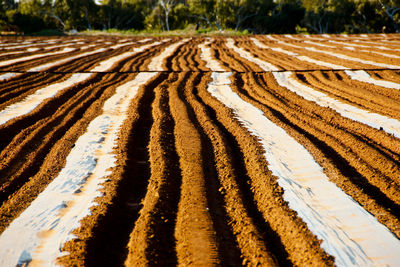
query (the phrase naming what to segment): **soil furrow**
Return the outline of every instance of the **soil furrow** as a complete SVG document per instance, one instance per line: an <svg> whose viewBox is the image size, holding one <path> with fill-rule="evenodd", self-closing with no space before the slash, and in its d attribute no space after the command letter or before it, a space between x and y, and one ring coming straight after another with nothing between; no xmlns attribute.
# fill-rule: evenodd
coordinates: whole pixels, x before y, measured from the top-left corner
<svg viewBox="0 0 400 267"><path fill-rule="evenodd" d="M210 83L208 90L212 95L231 109L243 125L247 129L258 139L265 151L264 156L273 175L278 178L278 183L285 190L284 199L288 202L290 207L297 212L299 217L306 222L309 229L319 238L323 240L321 247L328 253L335 257L335 263L339 265L349 265L357 261L357 265L371 262L393 264L397 261L397 253L392 253L388 251L376 252L382 246L393 247L393 251L400 251L400 245L397 238L383 225L357 203L331 182L309 152L283 129L266 117L261 109L247 102L231 89L230 82L231 73L213 73L213 79L214 83ZM369 239L371 231L381 232L375 240ZM359 231L359 224L363 225L364 232ZM377 255L383 256L380 260L375 260Z"/></svg>
<svg viewBox="0 0 400 267"><path fill-rule="evenodd" d="M84 113L82 115L78 113L74 114L75 123L63 134L59 140L54 140L51 148L45 156L41 165L37 173L32 173L28 181L6 200L5 200L0 208L0 215L1 219L0 232L2 232L9 223L21 213L52 180L63 167L65 163L66 157L69 153L78 137L83 134L90 121L98 115L105 100L113 94L114 87L112 86L107 88L87 109L83 109ZM43 110L34 116L45 118L49 114L49 110ZM35 122L40 119L33 118L30 122ZM62 103L56 105L57 109ZM51 113L55 108L51 109Z"/></svg>
<svg viewBox="0 0 400 267"><path fill-rule="evenodd" d="M144 66L144 64L148 64L151 51L150 49L144 53L139 53L136 55L132 57L122 61L115 67L115 71L119 71L121 72L128 71L126 72L133 71L140 71L141 66Z"/></svg>
<svg viewBox="0 0 400 267"><path fill-rule="evenodd" d="M209 68L206 67L206 63L205 61L201 59L201 50L198 45L193 49L196 51L193 59L196 64L198 72L199 71L209 71Z"/></svg>
<svg viewBox="0 0 400 267"><path fill-rule="evenodd" d="M137 45L126 45L126 47L117 48L117 49L108 50L91 55L85 56L81 58L74 59L67 63L52 67L48 70L54 71L65 72L72 71L76 72L83 71L89 69L97 64L97 63L106 59L125 52L136 46ZM91 47L82 51L78 51L71 54L70 53L63 55L48 57L30 62L22 63L17 66L13 66L13 71L26 71L30 69L34 65L38 66L52 62L56 62L71 57L78 56L84 52L88 52L93 51L100 48L107 48L109 46L99 45L97 46Z"/></svg>
<svg viewBox="0 0 400 267"><path fill-rule="evenodd" d="M219 48L219 43L216 43L215 40L209 44L209 49L210 47L212 57L221 65L223 66L223 69L227 70L231 70L234 68L230 65L237 63L235 61L232 63L228 61L224 61L225 55L222 53L221 55L221 51ZM206 71L210 71L210 69L206 67ZM240 66L239 64L239 69L242 70ZM200 60L204 61L201 59L200 59Z"/></svg>
<svg viewBox="0 0 400 267"><path fill-rule="evenodd" d="M264 264L273 265L277 262L282 266L288 266L292 265L288 259L287 253L284 248L279 238L264 219L257 207L254 200L254 194L251 189L250 182L243 159L243 155L238 144L232 135L217 119L214 109L204 103L198 94L198 89L195 87L191 89L186 89L193 91L187 98L196 111L198 120L207 135L208 142L213 146L215 166L218 173L218 181L221 193L224 198L226 212L228 216L242 254L243 264ZM205 87L208 85L204 82L198 86Z"/></svg>
<svg viewBox="0 0 400 267"><path fill-rule="evenodd" d="M190 48L190 53L188 57L183 59L185 59L186 60L187 64L183 65L183 70L186 70L184 69L188 68L187 71L198 71L199 69L199 65L197 61L196 63L196 59L195 57L198 52L197 50L198 48L198 42L194 42ZM190 67L186 67L186 66L190 66Z"/></svg>
<svg viewBox="0 0 400 267"><path fill-rule="evenodd" d="M193 70L193 65L190 64L188 60L193 53L193 50L194 46L192 43L188 43L181 48L182 52L179 56L173 59L172 60L173 64L177 66L172 70L184 71L188 71Z"/></svg>
<svg viewBox="0 0 400 267"><path fill-rule="evenodd" d="M42 259L66 266L204 265L209 266L329 266L351 262L382 262L397 259L400 235L400 67L397 35L288 35L162 37L74 36L56 37L1 37L0 112L0 240L12 252L2 251L1 263L32 260L31 265ZM59 175L67 185L58 192ZM93 158L96 171L86 168ZM372 228L381 234L368 238ZM92 194L87 192L92 183L97 183ZM14 242L10 235L18 235L22 231ZM77 211L88 199L88 205ZM77 187L66 188L76 182Z"/></svg>
<svg viewBox="0 0 400 267"><path fill-rule="evenodd" d="M244 59L239 55L227 47L225 43L224 44L223 39L217 39L217 42L212 44L211 48L216 49L218 49L219 54L222 62L223 62L229 65L230 69L241 72L254 71L263 71L258 65L250 61L248 61Z"/></svg>
<svg viewBox="0 0 400 267"><path fill-rule="evenodd" d="M147 67L154 57L158 55L167 47L170 42L167 42L151 48L142 53L140 53L135 57L128 60L124 62L124 65L120 64L119 71L123 72L125 71L129 72L130 71L148 71Z"/></svg>
<svg viewBox="0 0 400 267"><path fill-rule="evenodd" d="M369 73L365 71L358 71L350 72L352 71L338 72L334 72L334 76L330 77L323 73L320 73L324 76L321 80L328 82L336 81L347 84L344 91L351 91L346 88L351 87L356 93L359 91L365 91L369 95L373 95L380 100L382 97L391 102L400 100L400 86L398 82L391 82L389 79L381 77L386 75L384 74L386 71L377 70L373 71L369 71ZM366 82L359 79L361 75L365 75L370 77ZM358 78L353 75L358 73L359 73ZM320 74L316 72L315 76L320 76ZM383 101L378 101L381 103Z"/></svg>
<svg viewBox="0 0 400 267"><path fill-rule="evenodd" d="M12 119L4 124L0 126L0 140L2 140L0 150L4 149L4 146L11 142L12 138L18 134L21 130L29 127L38 121L49 116L63 104L73 98L80 89L88 87L92 84L100 81L102 74L95 74L91 78L79 84L76 84L71 87L65 89L60 92L55 96L51 98L47 99L40 104L31 112L27 114Z"/></svg>
<svg viewBox="0 0 400 267"><path fill-rule="evenodd" d="M350 120L348 123L346 118L343 118L341 124L337 126L345 131L348 131L344 128L359 128L363 130L357 134L366 136L372 142L380 143L387 146L389 148L395 149L394 151L398 150L393 145L394 142L400 142L397 138L395 138L389 134L385 133L383 130L392 132L392 129L383 129L382 127L379 129L375 129L371 128L364 124L354 120ZM392 165L398 163L394 162L387 161L387 158L381 157L381 155L374 153L374 148L364 147L360 155L361 158L372 167L381 172L385 176L392 176L393 170ZM390 170L386 170L382 164L387 164L386 167ZM390 124L386 123L384 127L390 127ZM397 135L394 127L393 132L398 138L398 134ZM349 138L341 138L345 141L349 141ZM382 120L388 120L388 118L382 117ZM370 122L366 118L365 123ZM368 157L364 156L367 154L371 155ZM383 180L388 180L388 178L383 178ZM378 126L373 126L374 128L378 128ZM351 139L355 138L352 135ZM394 181L398 182L396 178ZM368 115L371 113L365 113ZM384 122L381 122L383 126ZM360 151L360 148L356 149ZM370 156L373 155L373 157Z"/></svg>
<svg viewBox="0 0 400 267"><path fill-rule="evenodd" d="M21 73L20 75L14 78L1 82L2 87L1 85L0 92L1 94L8 93L14 90L19 89L25 89L25 87L32 88L36 86L40 86L41 84L45 84L47 83L47 79L51 79L54 75L55 74L39 73Z"/></svg>
<svg viewBox="0 0 400 267"><path fill-rule="evenodd" d="M23 98L44 86L53 83L61 81L63 79L67 78L65 75L40 73L35 74L24 74L17 79L19 80L14 80L12 85L8 86L4 86L0 92L0 109L2 109L8 105L22 100Z"/></svg>
<svg viewBox="0 0 400 267"><path fill-rule="evenodd" d="M84 88L74 96L73 101L69 101L58 108L56 112L50 117L44 118L33 125L23 130L13 138L11 142L0 154L0 177L7 177L6 181L1 180L0 193L0 202L2 202L26 182L28 178L34 175L39 169L42 164L45 157L55 142L61 138L65 133L74 123L78 119L83 115L86 110L96 99L100 98L104 91L109 87L114 86L126 78L124 76L106 75L98 84L94 84L87 88ZM20 158L25 158L25 161L21 161Z"/></svg>
<svg viewBox="0 0 400 267"><path fill-rule="evenodd" d="M173 71L182 71L182 67L180 66L185 66L185 63L181 64L181 62L185 60L185 58L187 58L190 51L189 44L191 43L187 43L183 45L179 47L178 47L172 55L166 59L166 63L165 64L166 70Z"/></svg>
<svg viewBox="0 0 400 267"><path fill-rule="evenodd" d="M382 79L387 80L393 82L400 83L400 73L392 70L383 70L383 71L371 73L373 75L379 79Z"/></svg>
<svg viewBox="0 0 400 267"><path fill-rule="evenodd" d="M76 231L79 239L66 245L65 249L72 253L62 260L66 263L76 262L80 265L93 266L105 265L110 266L122 266L128 254L129 235L137 222L143 204L142 200L145 196L150 177L150 163L148 147L150 136L150 131L153 121L151 112L151 106L154 100L154 88L166 79L166 75L161 74L140 89L130 108L128 118L121 129L120 137L116 147L117 163L108 182L104 184L104 196L99 199L99 205L92 211L93 215L81 221L81 228ZM143 246L143 241L139 244Z"/></svg>
<svg viewBox="0 0 400 267"><path fill-rule="evenodd" d="M37 87L50 84L55 81L51 81L51 74L46 74L46 72L41 72L44 73L40 75L30 74L24 74L8 81L3 82L1 91L4 92L10 93L14 90L20 91L21 89L26 92L26 87L31 88L35 88L40 89ZM55 67L56 70L60 72L78 72L86 69L90 66L92 66L103 60L104 58L97 55L92 55L94 56L89 56L82 59L75 60L63 65L59 67ZM113 56L116 53L112 53ZM51 68L52 70L55 68Z"/></svg>
<svg viewBox="0 0 400 267"><path fill-rule="evenodd" d="M339 58L332 55L328 55L325 53L319 51L326 51L322 49L317 49L318 51L315 50L311 51L307 50L308 46L303 47L300 42L295 45L287 42L280 42L272 44L271 43L272 47L281 48L286 50L295 52L302 56L307 56L314 59L330 63L332 63L352 69L363 69L367 68L372 69L379 69L375 65L367 64L360 63L353 60L348 60Z"/></svg>
<svg viewBox="0 0 400 267"><path fill-rule="evenodd" d="M167 71L180 71L181 69L179 65L174 65L174 58L179 58L184 51L185 46L187 45L191 38L187 38L185 39L180 40L177 42L184 42L180 44L174 49L175 50L169 52L167 56L163 59L163 61L160 66L162 66L162 70ZM170 49L169 45L162 53L164 53ZM150 71L151 70L152 66L149 66ZM174 45L171 46L174 47Z"/></svg>
<svg viewBox="0 0 400 267"><path fill-rule="evenodd" d="M200 135L201 135L202 150L202 157L204 176L206 187L207 202L216 234L218 248L220 256L221 264L225 266L236 266L240 261L240 252L231 224L231 220L228 216L226 209L227 206L220 191L222 190L221 185L216 167L216 160L213 147L214 145L204 129L204 119L208 119L201 105L195 97L198 86L204 86L209 79L202 79L202 75L198 73L191 77L189 85L184 88L178 88L179 99L185 103L188 114L191 121ZM201 116L200 120L197 119Z"/></svg>
<svg viewBox="0 0 400 267"><path fill-rule="evenodd" d="M350 80L347 78L340 80L332 73L327 73L328 77L325 77L318 72L317 73L297 74L297 78L307 85L311 85L315 89L343 102L352 105L359 106L360 108L370 110L370 111L394 118L400 119L400 95L399 93L387 88L380 88L374 89L375 86L356 81Z"/></svg>
<svg viewBox="0 0 400 267"><path fill-rule="evenodd" d="M12 104L21 100L30 93L26 93L26 94L21 95L17 98L14 99L7 103L5 103L2 105L0 107L2 106L4 107L8 105ZM100 61L104 62L108 60L104 60L100 58L99 57L98 61L102 60ZM89 59L89 61L93 61L91 60ZM35 89L39 89L41 88L37 88Z"/></svg>
<svg viewBox="0 0 400 267"><path fill-rule="evenodd" d="M149 148L151 175L148 184L145 197L142 201L143 208L141 209L140 214L130 235L130 240L128 245L129 253L125 264L131 266L139 262L144 264L157 265L164 263L168 265L176 265L178 261L174 234L182 179L179 167L179 158L175 149L174 126L174 122L169 110L168 99L168 84L173 83L178 78L175 74L171 74L166 81L154 88L155 97L152 106L152 110L153 124L150 133L150 139Z"/></svg>
<svg viewBox="0 0 400 267"><path fill-rule="evenodd" d="M235 119L231 111L222 104L210 96L208 92L203 89L199 93L200 97L204 100L207 105L211 106L215 109L217 118L234 137L243 152L243 159L246 168L247 174L250 178L250 185L254 195L254 200L262 214L265 221L270 225L272 230L277 233L289 256L289 260L295 265L315 264L323 266L333 264L333 259L324 252L319 246L320 242L307 228L306 224L296 216L295 212L289 208L283 198L283 193L282 188L278 185L274 176L272 176L263 157L264 153L256 138L246 130L240 126L239 122Z"/></svg>
<svg viewBox="0 0 400 267"><path fill-rule="evenodd" d="M106 60L132 50L133 47L138 47L135 45L128 45L125 47L106 51L98 54L92 55L82 58L77 59L72 62L68 64L59 66L51 69L53 71L66 72L73 71L71 72L89 71L94 68L97 64ZM113 68L108 71L115 71L115 68Z"/></svg>
<svg viewBox="0 0 400 267"><path fill-rule="evenodd" d="M64 57L68 57L74 55L77 51L77 49L70 49L72 50L68 50L62 54L59 53L62 51L55 51L54 54L56 55L51 55L51 52L48 52L44 53L42 57L39 57L34 59L30 59L23 60L23 59L25 58L21 58L19 60L23 61L17 61L19 59L14 59L18 62L14 62L7 65L1 65L0 68L1 71L10 71L8 72L19 71L24 70L26 66L36 65L40 65L50 60L57 60ZM32 57L34 56L36 55L32 55ZM4 62L0 62L5 64Z"/></svg>
<svg viewBox="0 0 400 267"><path fill-rule="evenodd" d="M196 52L196 48L198 44L199 43L195 41L191 41L191 42L186 45L185 44L186 52L186 53L178 58L179 66L180 70L183 71L195 71L197 70L197 66L194 61L193 59L194 55Z"/></svg>
<svg viewBox="0 0 400 267"><path fill-rule="evenodd" d="M369 60L373 59L374 62L379 63L384 63L382 62L389 64L397 65L400 63L398 58L385 56L377 53L373 53L373 51L368 51L362 50L366 48L358 47L356 45L352 48L357 49L357 54L356 58L362 60ZM334 43L330 42L328 46L324 46L323 49L326 51L335 53L339 51L340 53L341 54L347 56L354 57L354 50L346 49L342 48L342 43L337 43L333 41ZM303 44L309 46L310 44L316 48L318 49L322 47L317 45L313 42L309 42L311 43Z"/></svg>
<svg viewBox="0 0 400 267"><path fill-rule="evenodd" d="M63 64L58 66L52 67L46 71L52 72L50 71L57 72L66 72L64 73L72 72L76 73L77 72L89 71L99 63L107 59L117 55L121 53L120 51L107 51L96 54L87 56L86 56L82 58L79 58L67 63L68 64Z"/></svg>
<svg viewBox="0 0 400 267"><path fill-rule="evenodd" d="M268 79L261 87L258 83L250 82L247 78L244 87L253 98L259 100L263 105L253 102L263 110L268 117L287 131L310 151L314 156L318 163L322 165L327 172L328 177L331 179L348 194L361 203L366 209L377 217L381 222L385 224L395 233L399 235L398 205L393 196L397 195L396 191L390 190L392 186L390 182L388 188L373 180L378 178L379 174L370 169L367 164L359 163L361 157L372 154L366 154L362 152L354 155L354 144L348 142L344 145L340 140L347 139L349 134L345 131L341 130L338 126L332 127L327 121L332 123L332 119L324 118L323 114L330 116L326 111L320 113L314 106L311 111L291 107L292 103L286 99L296 99L296 97L285 98L285 94L273 96L276 89L279 92L278 88L272 87L273 83ZM308 112L317 113L318 117L312 115L307 119L303 118ZM255 81L262 80L254 76L250 78ZM238 90L239 93L243 94L246 92ZM386 193L381 192L382 188L385 189ZM360 144L363 148L366 144ZM308 106L303 103L302 107ZM341 136L341 139L334 136ZM242 88L240 85L236 88Z"/></svg>
<svg viewBox="0 0 400 267"><path fill-rule="evenodd" d="M387 101L389 107L389 103L392 103L388 109L385 110L390 110L388 113L389 117L384 117L376 113L364 113L367 114L371 114L371 116L381 116L381 121L374 119L369 121L375 120L378 125L380 124L381 126L378 131L365 131L367 130L359 131L358 123L352 124L348 124L348 129L354 134L358 136L364 136L365 141L375 145L374 146L382 147L385 146L387 151L389 149L391 150L391 157L395 157L400 151L396 146L393 146L393 137L387 135L385 132L389 132L396 133L396 120L391 118L397 118L396 111L398 103L392 99L389 100L393 101ZM361 94L366 97L366 102L373 102L373 99L378 98L375 94L369 94L367 91ZM355 92L361 89L355 89L358 87L353 87L345 85L340 81L336 82L342 85L340 88L344 88L349 87L348 91L353 91ZM302 79L297 79L303 83L307 83L305 76L310 77L310 74L304 74L299 73L296 75ZM324 91L325 89L317 84L315 84L316 90ZM382 112L381 113L385 114L384 107L381 107ZM366 112L363 110L369 110L366 108L359 111ZM390 119L391 123L384 123ZM333 87L330 91L336 91ZM325 79L326 74L322 73ZM326 87L332 86L328 84ZM327 91L323 93L329 94ZM365 118L364 121L369 122ZM378 128L375 124L374 128ZM385 97L385 99L389 99ZM338 98L339 100L342 98ZM379 112L378 110L375 111Z"/></svg>
<svg viewBox="0 0 400 267"><path fill-rule="evenodd" d="M294 57L289 57L285 54L279 53L269 49L267 50L253 45L253 43L245 43L241 42L238 46L243 48L249 51L252 55L272 64L276 66L277 68L286 70L313 69L317 69L320 67L310 63L302 61Z"/></svg>
<svg viewBox="0 0 400 267"><path fill-rule="evenodd" d="M8 244L9 240L8 236L18 233L19 229L26 229L15 246L16 255L7 257L9 263L43 260L55 264L58 257L65 255L60 249L66 241L75 239L74 230L79 228L81 220L91 215L91 207L95 206L97 197L101 196L102 183L106 182L110 174L109 169L115 167L116 155L113 148L117 141L120 129L126 119L130 104L135 97L139 87L154 77L157 73L139 73L133 79L117 87L114 94L103 103L100 115L93 119L85 130L84 134L78 139L68 155L65 166L49 185L45 189L18 218L16 218L4 232L1 237L1 244ZM33 256L19 260L18 256L28 253ZM42 236L37 234L51 232L51 236ZM52 202L47 202L50 197Z"/></svg>
<svg viewBox="0 0 400 267"><path fill-rule="evenodd" d="M234 264L235 260L229 257L231 244L227 242L218 242L217 236L224 237L221 232L227 221L222 222L219 217L224 214L216 214L218 205L215 197L218 191L212 176L215 175L215 171L212 167L206 148L210 144L205 144L205 138L194 116L194 112L183 98L183 91L187 83L194 87L193 80L193 76L188 80L190 73L180 75L183 77L183 81L176 86L171 86L169 90L171 111L175 121L175 130L177 151L180 158L180 167L182 171L182 179L181 196L175 233L177 239L178 257L179 264L185 265L191 262L208 265L220 264L225 266Z"/></svg>

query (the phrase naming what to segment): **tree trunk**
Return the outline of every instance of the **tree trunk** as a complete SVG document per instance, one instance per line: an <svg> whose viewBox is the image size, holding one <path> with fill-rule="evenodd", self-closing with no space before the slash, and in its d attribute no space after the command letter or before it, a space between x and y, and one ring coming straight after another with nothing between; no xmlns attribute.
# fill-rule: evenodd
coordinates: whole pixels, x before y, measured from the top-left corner
<svg viewBox="0 0 400 267"><path fill-rule="evenodd" d="M92 30L91 24L88 17L88 11L86 7L84 9L85 17L87 21L88 26L88 30Z"/></svg>
<svg viewBox="0 0 400 267"><path fill-rule="evenodd" d="M169 24L169 12L166 11L165 13L166 19L165 17L167 31L170 31Z"/></svg>

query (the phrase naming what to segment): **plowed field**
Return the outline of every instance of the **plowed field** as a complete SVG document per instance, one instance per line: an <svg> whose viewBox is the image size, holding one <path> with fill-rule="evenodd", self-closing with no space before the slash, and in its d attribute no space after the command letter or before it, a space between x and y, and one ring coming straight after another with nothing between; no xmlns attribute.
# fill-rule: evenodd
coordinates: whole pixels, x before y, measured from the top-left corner
<svg viewBox="0 0 400 267"><path fill-rule="evenodd" d="M279 35L232 37L145 38L141 37L0 37L0 266L134 266L138 265L255 266L400 266L400 34L371 35Z"/></svg>

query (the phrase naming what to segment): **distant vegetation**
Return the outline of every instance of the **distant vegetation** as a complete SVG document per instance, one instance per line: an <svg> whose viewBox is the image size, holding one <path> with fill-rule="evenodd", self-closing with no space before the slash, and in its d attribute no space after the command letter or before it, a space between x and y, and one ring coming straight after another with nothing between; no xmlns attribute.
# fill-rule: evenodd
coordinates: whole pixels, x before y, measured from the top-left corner
<svg viewBox="0 0 400 267"><path fill-rule="evenodd" d="M21 0L17 2L13 0L0 0L0 32L33 34L34 33L60 33L70 31L116 31L130 33L150 32L154 33L168 31L183 32L206 33L212 31L221 31L260 33L359 33L400 32L400 0L324 0L320 1L308 0L105 0L101 1L87 0Z"/></svg>

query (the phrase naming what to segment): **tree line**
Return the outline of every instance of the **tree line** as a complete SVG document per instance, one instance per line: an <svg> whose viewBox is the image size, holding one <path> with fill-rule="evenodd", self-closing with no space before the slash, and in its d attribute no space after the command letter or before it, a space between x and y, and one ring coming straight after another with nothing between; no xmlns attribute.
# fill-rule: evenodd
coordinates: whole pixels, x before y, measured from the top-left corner
<svg viewBox="0 0 400 267"><path fill-rule="evenodd" d="M323 0L319 1L309 0L102 0L0 0L0 31L9 31L29 33L38 32L45 29L52 29L62 31L107 30L111 29L128 30L167 31L191 27L200 32L231 29L237 31L246 31L259 34L264 33L363 33L400 32L400 0Z"/></svg>

